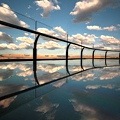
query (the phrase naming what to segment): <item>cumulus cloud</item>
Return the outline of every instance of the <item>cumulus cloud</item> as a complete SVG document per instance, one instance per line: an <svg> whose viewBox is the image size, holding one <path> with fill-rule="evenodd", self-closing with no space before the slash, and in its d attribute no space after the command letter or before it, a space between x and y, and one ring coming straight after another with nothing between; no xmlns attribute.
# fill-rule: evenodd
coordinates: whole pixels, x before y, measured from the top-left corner
<svg viewBox="0 0 120 120"><path fill-rule="evenodd" d="M34 42L34 40L33 39L29 37L24 36L22 37L18 37L15 39L29 44L33 44Z"/></svg>
<svg viewBox="0 0 120 120"><path fill-rule="evenodd" d="M60 26L56 26L58 27L54 27L54 30L56 30L62 34L67 34L67 32Z"/></svg>
<svg viewBox="0 0 120 120"><path fill-rule="evenodd" d="M2 43L1 45L0 43L0 49L2 50L3 49L7 49L7 44L6 43Z"/></svg>
<svg viewBox="0 0 120 120"><path fill-rule="evenodd" d="M21 43L17 45L13 43L7 44L5 43L1 43L3 44L0 44L0 48L1 50L6 49L16 50L23 49L32 49L32 46L30 44L26 43Z"/></svg>
<svg viewBox="0 0 120 120"><path fill-rule="evenodd" d="M11 23L24 27L29 27L29 25L23 21L18 19L17 15L15 14L7 4L2 3L0 7L0 20ZM2 27L3 27L3 26L2 25Z"/></svg>
<svg viewBox="0 0 120 120"><path fill-rule="evenodd" d="M112 31L114 31L118 29L114 26L109 26L111 27L106 27L102 28L105 30Z"/></svg>
<svg viewBox="0 0 120 120"><path fill-rule="evenodd" d="M90 44L95 42L95 38L97 38L94 34L90 34L84 33L84 35L80 34L78 34L72 35L70 39L74 41L75 43L82 44L80 43L85 44Z"/></svg>
<svg viewBox="0 0 120 120"><path fill-rule="evenodd" d="M104 27L103 28L99 26L94 25L92 26L87 26L86 28L90 30L103 30L112 31L116 31L118 29L114 26Z"/></svg>
<svg viewBox="0 0 120 120"><path fill-rule="evenodd" d="M119 4L119 0L81 0L83 1L76 2L75 6L72 12L70 12L70 15L76 16L74 20L73 21L74 23L85 22L83 21L88 22L89 22L93 19L92 16L93 14L105 8L106 7L114 7L118 5Z"/></svg>
<svg viewBox="0 0 120 120"><path fill-rule="evenodd" d="M67 37L67 32L60 26L56 26L58 27L54 27L54 28L50 30L46 28L38 28L37 31L42 33L47 34L51 36L58 37L56 38L66 39ZM43 38L45 40L51 40L51 38L46 37L42 36L40 37ZM52 39L54 41L56 41L58 40Z"/></svg>
<svg viewBox="0 0 120 120"><path fill-rule="evenodd" d="M38 28L37 31L43 33L53 36L57 36L56 35L55 31L47 29L48 28Z"/></svg>
<svg viewBox="0 0 120 120"><path fill-rule="evenodd" d="M102 35L100 36L101 42L102 42L107 45L119 45L120 44L120 40L119 40L116 38L112 36L108 36Z"/></svg>
<svg viewBox="0 0 120 120"><path fill-rule="evenodd" d="M54 50L55 49L64 49L66 47L59 44L58 43L53 41L48 41L50 42L46 42L38 45L37 48L42 48Z"/></svg>
<svg viewBox="0 0 120 120"><path fill-rule="evenodd" d="M9 49L15 50L19 48L18 47L16 44L12 43L10 44L8 44L7 47Z"/></svg>
<svg viewBox="0 0 120 120"><path fill-rule="evenodd" d="M44 17L48 17L51 11L56 10L60 10L60 6L58 5L58 1L56 0L51 1L53 0L48 1L50 0L41 0L39 1L35 1L36 5L43 9L43 13L41 13L41 16ZM54 5L55 4L57 5Z"/></svg>
<svg viewBox="0 0 120 120"><path fill-rule="evenodd" d="M95 26L87 26L87 29L92 30L102 30L102 28L98 26L94 25Z"/></svg>
<svg viewBox="0 0 120 120"><path fill-rule="evenodd" d="M13 38L9 35L4 32L1 32L0 30L0 41L4 42L3 41L10 43L14 42L13 41Z"/></svg>

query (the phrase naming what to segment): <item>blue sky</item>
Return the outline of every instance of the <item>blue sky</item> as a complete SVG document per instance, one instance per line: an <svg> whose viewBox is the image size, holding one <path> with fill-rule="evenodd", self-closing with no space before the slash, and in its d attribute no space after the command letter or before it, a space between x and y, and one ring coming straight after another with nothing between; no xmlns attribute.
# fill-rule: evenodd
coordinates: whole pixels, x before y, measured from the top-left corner
<svg viewBox="0 0 120 120"><path fill-rule="evenodd" d="M20 0L20 2L19 2L15 0L0 0L0 19L4 21L16 24L20 26L32 29L35 29L35 20L38 21L42 23L37 23L37 30L44 33L48 34L65 39L66 39L66 34L67 32L69 36L68 38L69 40L79 44L83 44L89 46L93 46L93 43L96 48L119 49L120 39L120 0L68 0L40 0L36 1L32 0ZM32 50L34 39L34 35L20 31L15 31L17 30L11 29L11 30L2 26L0 26L0 49L5 52L14 50L14 52L20 50L26 49L30 51ZM66 44L59 42L50 40L45 38L41 38L39 41L38 49L46 50L47 53L51 52L52 50L56 50L56 54L66 47ZM33 20L30 19L22 16L17 13L20 13L33 19L35 19ZM43 23L45 24L40 24Z"/></svg>

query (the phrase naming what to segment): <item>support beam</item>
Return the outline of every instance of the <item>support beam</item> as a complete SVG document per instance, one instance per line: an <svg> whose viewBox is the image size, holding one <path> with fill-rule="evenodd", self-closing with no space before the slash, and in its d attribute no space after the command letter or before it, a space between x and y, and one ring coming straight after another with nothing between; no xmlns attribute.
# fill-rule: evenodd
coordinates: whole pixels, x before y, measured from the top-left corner
<svg viewBox="0 0 120 120"><path fill-rule="evenodd" d="M119 53L119 66L120 64L120 51Z"/></svg>
<svg viewBox="0 0 120 120"><path fill-rule="evenodd" d="M94 56L95 50L94 48L92 55L92 63L93 67L95 67L94 64Z"/></svg>
<svg viewBox="0 0 120 120"><path fill-rule="evenodd" d="M34 42L33 55L33 66L34 76L37 83L39 86L39 84L37 77L36 72L37 68L36 70L37 66L36 62L37 54L37 47L36 49L37 45L37 42L39 38L40 34L36 37L36 38Z"/></svg>
<svg viewBox="0 0 120 120"><path fill-rule="evenodd" d="M81 67L84 71L83 66L83 60L82 62L83 58L83 54L84 46L81 50Z"/></svg>
<svg viewBox="0 0 120 120"><path fill-rule="evenodd" d="M105 64L107 67L107 52L109 51L106 51L105 54Z"/></svg>
<svg viewBox="0 0 120 120"><path fill-rule="evenodd" d="M66 70L69 75L70 75L70 73L68 67L68 51L71 44L70 42L67 46L66 51Z"/></svg>

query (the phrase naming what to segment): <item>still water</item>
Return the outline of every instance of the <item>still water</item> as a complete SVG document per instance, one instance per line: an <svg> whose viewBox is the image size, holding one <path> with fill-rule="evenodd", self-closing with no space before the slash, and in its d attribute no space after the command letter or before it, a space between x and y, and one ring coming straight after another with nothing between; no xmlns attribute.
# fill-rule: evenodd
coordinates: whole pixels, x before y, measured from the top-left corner
<svg viewBox="0 0 120 120"><path fill-rule="evenodd" d="M95 60L95 68L92 67L92 61L87 59L83 61L83 69L81 68L79 60L69 60L68 65L69 74L66 70L65 62L64 60L54 61L37 61L37 68L36 75L39 85L36 83L35 74L33 71L33 61L23 62L0 62L0 120L59 120L120 120L120 68L118 60L107 60L107 66L105 66L105 60Z"/></svg>

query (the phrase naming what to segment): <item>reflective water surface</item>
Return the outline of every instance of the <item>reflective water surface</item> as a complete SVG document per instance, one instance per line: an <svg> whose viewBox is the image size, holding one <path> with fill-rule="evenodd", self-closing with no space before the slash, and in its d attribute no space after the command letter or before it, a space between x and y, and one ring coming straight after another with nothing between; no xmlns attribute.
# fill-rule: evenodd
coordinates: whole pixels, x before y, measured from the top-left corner
<svg viewBox="0 0 120 120"><path fill-rule="evenodd" d="M83 69L81 68L79 60L70 60L68 64L69 75L67 72L64 60L54 61L37 61L37 69L36 74L39 85L36 82L36 81L33 69L33 61L23 62L0 62L0 120L22 120L26 119L31 120L86 120L120 120L120 68L118 60L107 60L107 65L106 67L103 60L95 60L95 68L92 67L91 60L83 60Z"/></svg>

